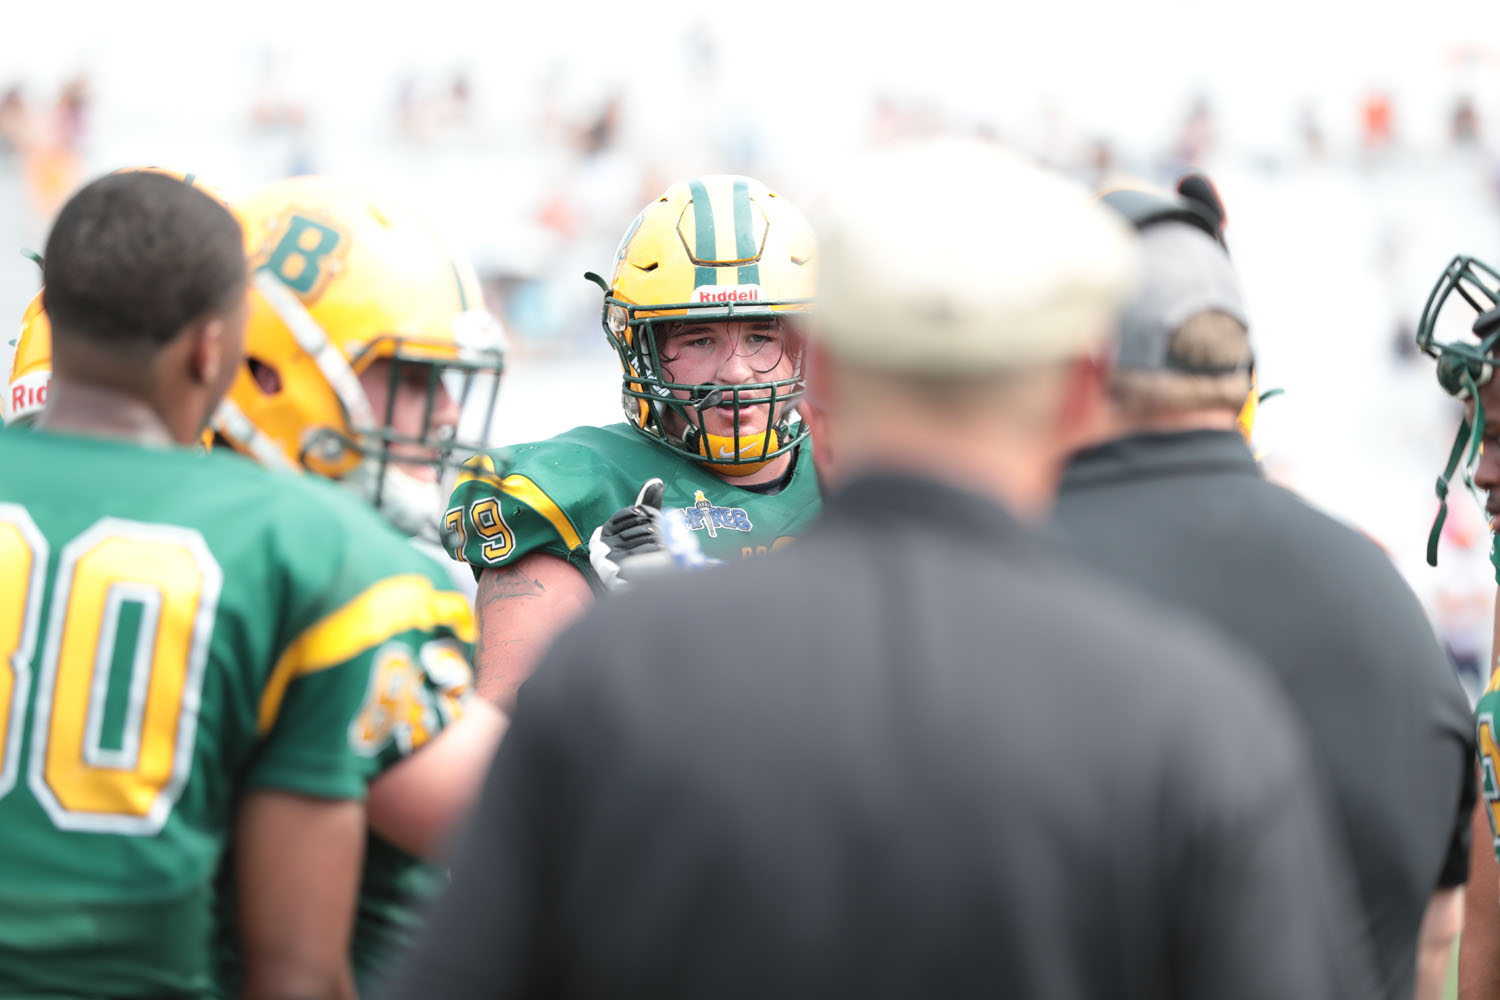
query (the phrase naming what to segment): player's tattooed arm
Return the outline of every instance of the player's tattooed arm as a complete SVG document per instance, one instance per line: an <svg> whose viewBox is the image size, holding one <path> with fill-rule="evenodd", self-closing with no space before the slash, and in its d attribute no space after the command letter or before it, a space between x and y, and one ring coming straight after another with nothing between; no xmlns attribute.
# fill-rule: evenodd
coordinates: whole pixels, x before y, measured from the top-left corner
<svg viewBox="0 0 1500 1000"><path fill-rule="evenodd" d="M514 704L516 692L559 632L584 612L594 598L586 578L566 560L535 552L509 566L484 569L480 576L476 596L476 617L480 626L474 666L477 692L507 712Z"/></svg>

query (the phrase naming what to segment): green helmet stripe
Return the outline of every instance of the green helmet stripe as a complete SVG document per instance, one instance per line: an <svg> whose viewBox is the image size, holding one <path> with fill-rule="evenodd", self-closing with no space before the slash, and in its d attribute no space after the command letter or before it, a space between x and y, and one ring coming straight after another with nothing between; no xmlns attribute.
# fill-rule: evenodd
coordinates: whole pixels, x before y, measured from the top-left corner
<svg viewBox="0 0 1500 1000"><path fill-rule="evenodd" d="M693 256L699 260L708 259L717 259L716 238L712 207L707 190L700 179L688 181L695 218L695 246ZM700 264L696 266L694 287L717 285L716 273L713 267Z"/></svg>
<svg viewBox="0 0 1500 1000"><path fill-rule="evenodd" d="M736 255L739 260L753 259L757 254L757 248L754 241L754 229L748 192L748 183L743 177L733 181L733 213L736 242ZM743 284L759 284L758 263L741 264L738 273L738 283Z"/></svg>

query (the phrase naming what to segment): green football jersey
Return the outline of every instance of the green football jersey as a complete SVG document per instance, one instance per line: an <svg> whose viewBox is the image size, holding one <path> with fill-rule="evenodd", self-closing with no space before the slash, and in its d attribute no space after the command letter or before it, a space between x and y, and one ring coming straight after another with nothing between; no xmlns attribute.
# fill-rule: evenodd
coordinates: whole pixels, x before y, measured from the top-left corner
<svg viewBox="0 0 1500 1000"><path fill-rule="evenodd" d="M819 510L820 496L809 449L798 448L789 482L773 495L753 491L657 444L624 422L603 427L581 426L545 441L494 450L471 459L454 490L444 517L445 543L451 555L476 569L506 565L537 551L568 559L598 589L599 582L589 563L588 541L593 531L621 508L633 504L644 481L656 477L664 482L663 510L680 508L707 557L725 561L763 554L789 543Z"/></svg>
<svg viewBox="0 0 1500 1000"><path fill-rule="evenodd" d="M442 871L371 832L367 838L351 943L351 962L359 996L373 996L413 942L427 902L441 885ZM375 757L378 770L382 771L417 752L466 711L473 696L468 644L430 641L421 647L418 676L409 671L391 672L374 682L369 705L390 732ZM219 945L219 996L225 1000L238 996L243 977L243 964L234 931L233 884L226 870L220 883L222 924ZM413 549L438 577L445 577L452 563L434 563L435 550Z"/></svg>
<svg viewBox="0 0 1500 1000"><path fill-rule="evenodd" d="M410 947L424 917L426 905L443 883L442 871L372 833L368 836L351 947L356 985L360 996L373 996ZM444 656L426 661L420 682L401 695L407 702L394 713L410 722L399 728L380 759L385 767L417 752L438 733L462 715L473 696L469 650L443 649ZM434 572L446 573L452 564L433 563ZM417 550L430 564L437 552Z"/></svg>
<svg viewBox="0 0 1500 1000"><path fill-rule="evenodd" d="M352 960L359 996L372 996L408 950L421 923L428 900L442 885L442 871L372 833L368 837L352 943ZM404 713L408 718L420 720L420 725L408 727L392 742L381 761L387 765L419 751L435 735L462 715L472 697L473 678L469 660L470 649L465 648L462 655L448 655L425 663L421 684L409 693L413 700ZM434 572L446 573L451 564L434 564ZM430 562L436 553L421 555Z"/></svg>
<svg viewBox="0 0 1500 1000"><path fill-rule="evenodd" d="M319 797L359 799L401 735L390 692L412 686L423 659L446 658L472 639L472 611L441 573L356 499L312 478L272 473L232 454L142 448L124 442L26 431L0 431L0 671L0 995L197 997L215 992L216 881L241 791L260 787Z"/></svg>
<svg viewBox="0 0 1500 1000"><path fill-rule="evenodd" d="M364 997L377 995L410 949L425 917L426 905L445 882L442 869L424 862L372 833L368 839L352 945L352 959L358 995Z"/></svg>

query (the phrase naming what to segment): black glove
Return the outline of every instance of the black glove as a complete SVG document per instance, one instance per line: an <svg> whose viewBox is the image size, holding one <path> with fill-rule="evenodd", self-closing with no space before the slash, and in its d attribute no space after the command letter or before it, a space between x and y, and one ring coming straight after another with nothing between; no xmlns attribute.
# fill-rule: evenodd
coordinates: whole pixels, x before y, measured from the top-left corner
<svg viewBox="0 0 1500 1000"><path fill-rule="evenodd" d="M661 529L661 505L665 487L661 479L654 478L643 484L634 504L619 510L593 532L589 542L590 563L607 591L618 590L637 580L668 569L674 564L673 555L668 551Z"/></svg>

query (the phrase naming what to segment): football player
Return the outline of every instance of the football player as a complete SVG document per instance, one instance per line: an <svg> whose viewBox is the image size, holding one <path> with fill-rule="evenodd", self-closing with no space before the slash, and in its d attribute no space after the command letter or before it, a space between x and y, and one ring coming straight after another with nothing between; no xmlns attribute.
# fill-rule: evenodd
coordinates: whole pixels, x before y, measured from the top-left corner
<svg viewBox="0 0 1500 1000"><path fill-rule="evenodd" d="M442 470L455 462L461 396L473 401L482 436L502 368L501 336L494 318L477 306L482 297L471 267L416 216L333 179L309 177L270 184L237 203L254 267L245 363L214 419L219 442L268 466L300 470L335 479L373 505L433 558ZM392 727L369 799L370 824L383 835L370 836L352 952L359 988L366 993L400 953L399 942L415 919L413 908L434 878L415 855L430 855L467 804L504 722L490 706L468 699L471 679L464 650L434 648L417 685L402 677L381 696ZM10 422L28 424L44 406L51 371L49 323L39 294L25 314L12 372ZM230 980L237 978L237 952L226 946L223 957ZM285 241L298 245L295 254L277 250ZM391 766L425 749L409 766Z"/></svg>
<svg viewBox="0 0 1500 1000"><path fill-rule="evenodd" d="M362 504L308 478L271 474L232 455L201 455L195 445L242 359L248 283L240 226L222 204L178 180L151 171L112 174L85 187L63 207L47 243L43 300L52 326L50 399L33 433L0 432L0 561L8 568L0 592L0 841L0 995L199 997L215 990L216 877L233 836L237 919L247 995L353 997L347 943L366 833L363 798L393 729L385 692L417 681L421 663L472 640L473 617L465 597Z"/></svg>
<svg viewBox="0 0 1500 1000"><path fill-rule="evenodd" d="M1418 324L1417 347L1436 360L1438 379L1445 391L1464 402L1466 411L1442 475L1436 480L1440 512L1428 536L1428 562L1435 566L1450 480L1459 473L1470 488L1488 493L1485 506L1493 531L1500 516L1500 381L1493 379L1496 355L1500 348L1500 271L1474 258L1458 255L1447 265L1430 294ZM1500 672L1495 671L1494 650L1500 650L1500 601L1497 597L1490 679L1475 708L1479 767L1478 800L1471 829L1470 884L1461 916L1451 922L1460 927L1459 988L1461 996L1500 996L1500 795L1500 740L1496 727L1500 714ZM1438 340L1441 326L1466 326L1474 339ZM1496 536L1491 556L1500 582L1500 537Z"/></svg>
<svg viewBox="0 0 1500 1000"><path fill-rule="evenodd" d="M12 357L10 375L4 396L0 398L0 421L9 426L27 426L45 409L52 372L50 324L45 310L42 291L38 291L26 308ZM203 191L221 203L226 203L223 195L213 187L206 185L195 174L158 166L124 167L117 173L150 172L174 178ZM202 440L205 449L212 445L212 431L205 428ZM28 255L44 268L43 259L27 251Z"/></svg>
<svg viewBox="0 0 1500 1000"><path fill-rule="evenodd" d="M503 362L500 326L486 310L474 270L418 214L332 177L300 177L266 184L233 203L243 222L252 273L246 358L213 422L220 442L267 466L303 471L332 480L380 513L424 550L431 570L455 568L433 544L442 510L444 475L470 453L458 432L466 408L475 419L476 448L486 435ZM380 776L369 789L370 828L351 955L361 995L373 992L383 971L400 957L401 945L436 874L418 858L431 855L473 797L503 727L503 718L491 705L470 697L472 682L466 650L433 648L415 685L403 674L377 680L394 730Z"/></svg>
<svg viewBox="0 0 1500 1000"><path fill-rule="evenodd" d="M815 287L815 245L812 229L786 198L745 176L704 176L676 183L641 211L620 241L610 280L589 275L603 290L603 332L621 360L625 422L604 427L582 426L551 439L480 454L460 476L443 520L448 551L477 574L481 643L476 655L479 692L506 707L552 637L587 606L604 585L590 563L588 540L613 514L632 504L650 479L662 480L662 508L680 511L707 558L723 560L762 554L787 543L820 503L798 403L803 388L801 340L786 319L809 306Z"/></svg>

